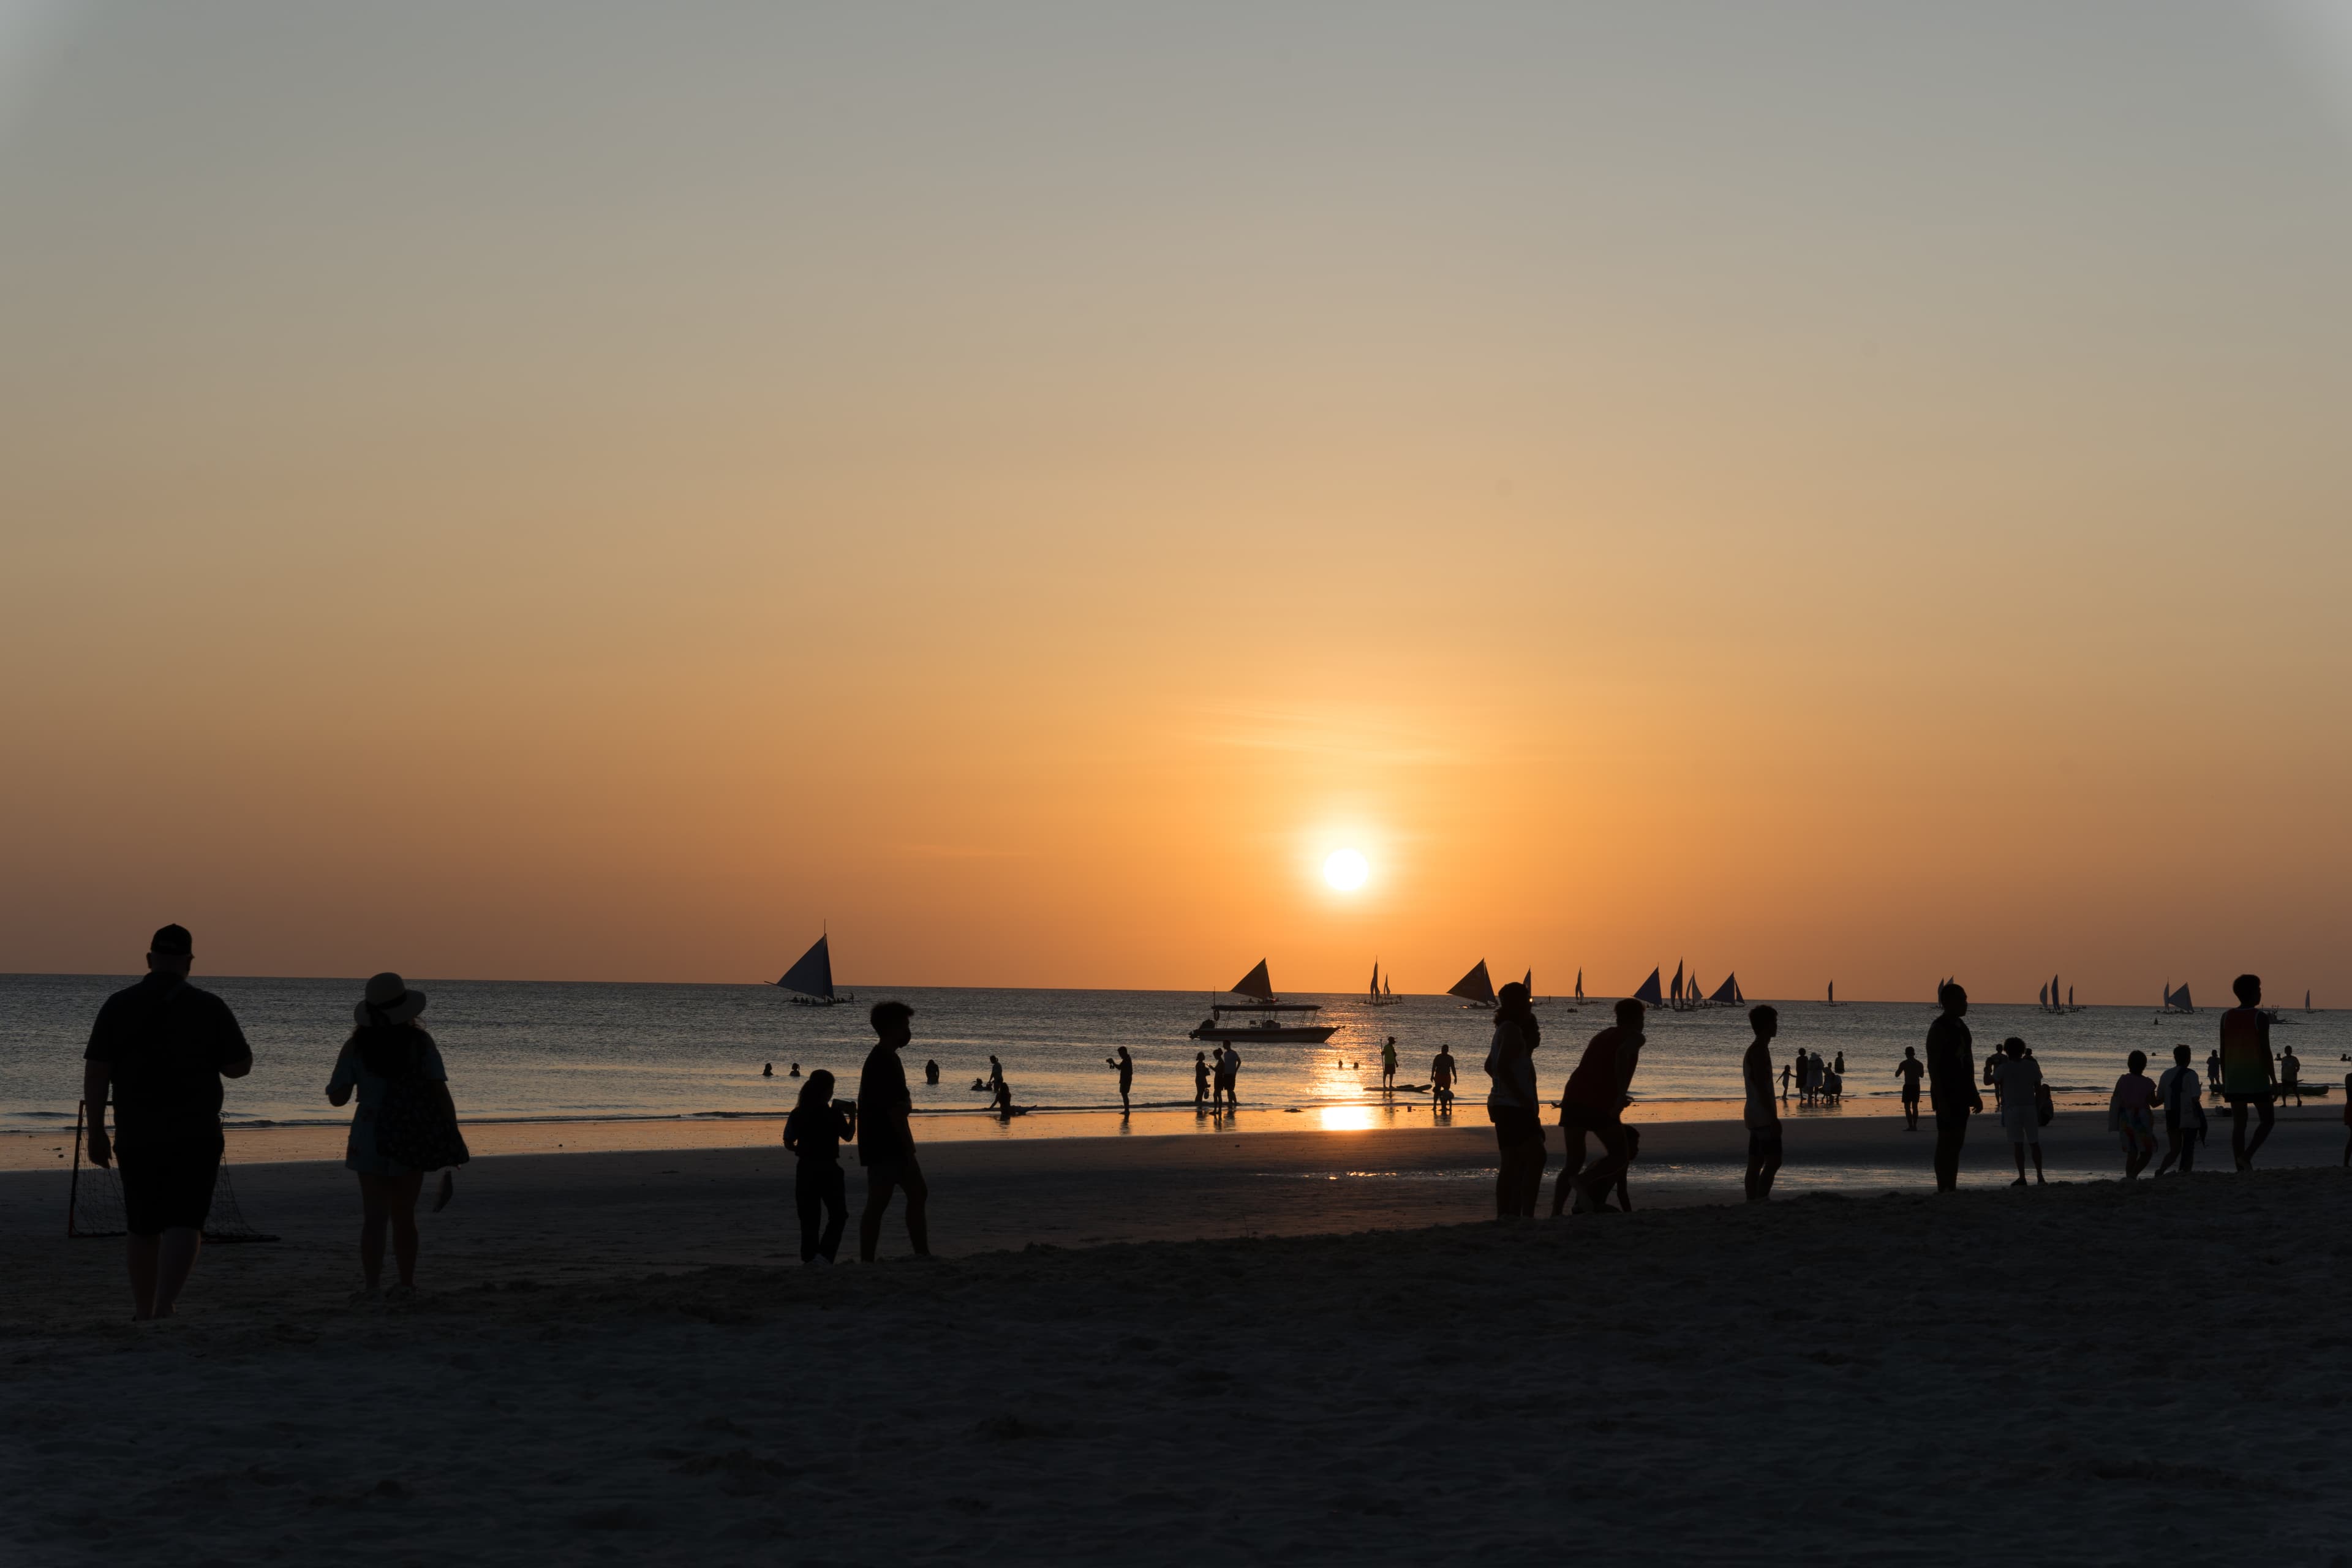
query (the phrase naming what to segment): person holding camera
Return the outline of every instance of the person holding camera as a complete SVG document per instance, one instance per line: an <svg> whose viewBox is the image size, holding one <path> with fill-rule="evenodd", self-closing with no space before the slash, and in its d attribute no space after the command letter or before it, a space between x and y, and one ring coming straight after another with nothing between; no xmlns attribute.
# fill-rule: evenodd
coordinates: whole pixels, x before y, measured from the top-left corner
<svg viewBox="0 0 2352 1568"><path fill-rule="evenodd" d="M839 1163L839 1146L856 1136L856 1102L832 1099L836 1079L829 1070L819 1068L810 1073L784 1125L783 1142L797 1160L793 1194L802 1232L801 1255L805 1267L821 1260L830 1266L835 1260L846 1221L845 1180Z"/></svg>

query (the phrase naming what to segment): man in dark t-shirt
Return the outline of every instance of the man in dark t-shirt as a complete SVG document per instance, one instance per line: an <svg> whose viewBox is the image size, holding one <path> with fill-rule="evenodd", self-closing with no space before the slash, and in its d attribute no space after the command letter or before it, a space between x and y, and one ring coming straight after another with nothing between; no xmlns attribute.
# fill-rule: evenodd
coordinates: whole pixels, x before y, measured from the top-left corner
<svg viewBox="0 0 2352 1568"><path fill-rule="evenodd" d="M231 1011L221 999L187 983L194 951L189 931L174 923L156 931L147 957L148 973L139 984L111 994L100 1009L85 1053L84 1090L89 1160L101 1168L119 1160L129 1241L128 1265L137 1320L171 1316L200 1248L224 1148L218 1118L224 1099L222 1079L244 1077L252 1068L252 1054ZM105 1114L110 1098L114 1111L114 1138L109 1139Z"/></svg>
<svg viewBox="0 0 2352 1568"><path fill-rule="evenodd" d="M1937 1124L1934 1167L1938 1192L1955 1191L1961 1148L1965 1142L1970 1116L1983 1110L1972 1052L1972 1036L1964 1021L1969 1006L1967 993L1957 983L1948 981L1938 990L1942 1014L1929 1025L1926 1050L1930 1103Z"/></svg>
<svg viewBox="0 0 2352 1568"><path fill-rule="evenodd" d="M895 1188L903 1188L907 1196L906 1221L913 1252L928 1257L926 1203L929 1192L916 1157L909 1122L911 1098L898 1053L910 1041L912 1008L902 1003L886 1000L873 1006L868 1018L878 1037L862 1068L858 1098L857 1139L860 1163L867 1172L868 1196L860 1218L860 1258L869 1264L876 1258L882 1222Z"/></svg>

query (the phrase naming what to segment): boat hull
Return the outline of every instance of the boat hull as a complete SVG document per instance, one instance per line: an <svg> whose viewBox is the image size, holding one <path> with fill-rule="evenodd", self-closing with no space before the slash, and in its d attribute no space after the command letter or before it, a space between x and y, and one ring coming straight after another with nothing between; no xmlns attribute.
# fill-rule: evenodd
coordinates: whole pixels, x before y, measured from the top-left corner
<svg viewBox="0 0 2352 1568"><path fill-rule="evenodd" d="M1338 1031L1338 1026L1286 1026L1272 1028L1243 1026L1206 1026L1192 1030L1187 1037L1194 1040L1230 1043L1255 1041L1268 1043L1323 1043Z"/></svg>

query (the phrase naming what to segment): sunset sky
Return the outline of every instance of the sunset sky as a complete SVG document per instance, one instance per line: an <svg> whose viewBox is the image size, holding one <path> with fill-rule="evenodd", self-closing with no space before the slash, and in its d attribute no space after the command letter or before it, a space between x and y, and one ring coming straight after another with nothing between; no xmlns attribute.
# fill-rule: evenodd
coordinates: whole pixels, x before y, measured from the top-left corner
<svg viewBox="0 0 2352 1568"><path fill-rule="evenodd" d="M826 925L848 983L1193 987L1224 984L1263 955L1284 988L1357 988L1377 954L1402 990L1442 990L1475 960L1612 994L1681 956L1756 994L1922 998L1947 971L2010 999L2059 970L2091 1001L2153 1001L2166 978L2220 994L2241 967L2352 1004L2352 5L0 5L0 971L122 972L163 920L189 923L211 973L771 980ZM1344 895L1318 869L1346 846L1371 873Z"/></svg>

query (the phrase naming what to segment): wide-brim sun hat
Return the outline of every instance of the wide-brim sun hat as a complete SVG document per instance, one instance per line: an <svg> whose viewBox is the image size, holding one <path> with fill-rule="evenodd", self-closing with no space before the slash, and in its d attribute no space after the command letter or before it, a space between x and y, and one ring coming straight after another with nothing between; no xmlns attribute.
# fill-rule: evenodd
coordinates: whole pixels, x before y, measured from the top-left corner
<svg viewBox="0 0 2352 1568"><path fill-rule="evenodd" d="M355 1008L356 1020L362 1026L380 1021L394 1024L404 1023L419 1016L426 1005L426 994L408 985L397 973L384 972L373 976L366 982L363 999Z"/></svg>

